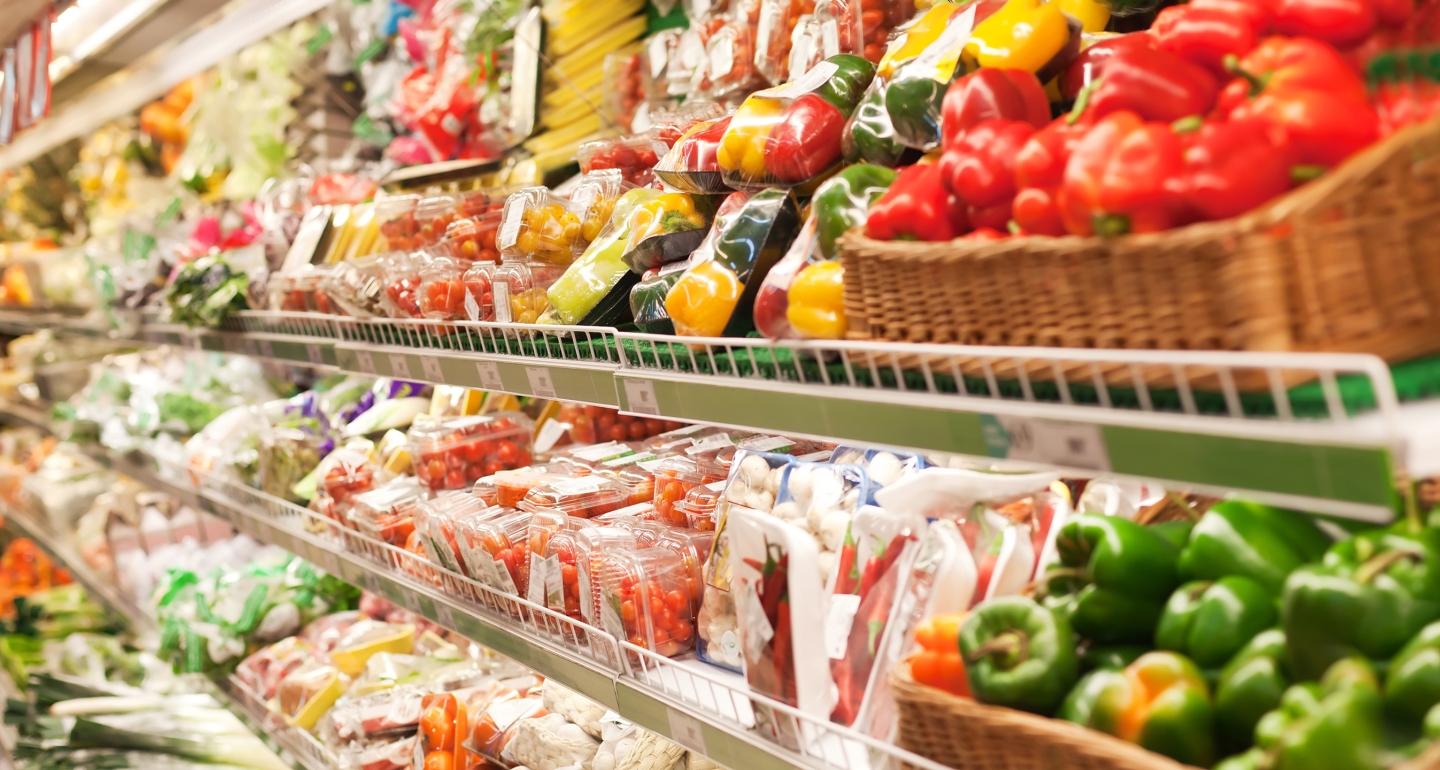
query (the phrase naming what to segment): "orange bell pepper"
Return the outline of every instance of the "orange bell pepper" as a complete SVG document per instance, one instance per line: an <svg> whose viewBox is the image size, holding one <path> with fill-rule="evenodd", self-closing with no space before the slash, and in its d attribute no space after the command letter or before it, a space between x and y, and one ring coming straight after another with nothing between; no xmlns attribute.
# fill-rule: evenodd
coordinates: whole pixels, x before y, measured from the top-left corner
<svg viewBox="0 0 1440 770"><path fill-rule="evenodd" d="M919 683L939 689L961 697L971 697L964 661L961 655L958 642L960 630L967 613L960 612L931 617L920 624L915 633L915 641L922 648L909 659L912 677Z"/></svg>

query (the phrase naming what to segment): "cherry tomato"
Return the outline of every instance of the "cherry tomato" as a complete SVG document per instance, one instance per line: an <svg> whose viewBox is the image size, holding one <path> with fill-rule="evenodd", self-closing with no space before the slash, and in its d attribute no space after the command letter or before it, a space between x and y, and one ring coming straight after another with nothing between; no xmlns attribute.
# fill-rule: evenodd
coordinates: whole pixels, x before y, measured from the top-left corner
<svg viewBox="0 0 1440 770"><path fill-rule="evenodd" d="M621 602L620 607L620 613L622 620L628 623L636 621L636 604L631 600L626 600Z"/></svg>
<svg viewBox="0 0 1440 770"><path fill-rule="evenodd" d="M520 449L513 441L505 440L498 441L495 454L500 462L508 467L519 467L516 465L520 456Z"/></svg>
<svg viewBox="0 0 1440 770"><path fill-rule="evenodd" d="M666 595L665 600L668 607L678 615L684 610L688 609L690 601L690 597L680 590L671 590Z"/></svg>
<svg viewBox="0 0 1440 770"><path fill-rule="evenodd" d="M444 479L445 487L451 489L457 489L465 486L465 476L462 470L456 469L452 469L446 473Z"/></svg>

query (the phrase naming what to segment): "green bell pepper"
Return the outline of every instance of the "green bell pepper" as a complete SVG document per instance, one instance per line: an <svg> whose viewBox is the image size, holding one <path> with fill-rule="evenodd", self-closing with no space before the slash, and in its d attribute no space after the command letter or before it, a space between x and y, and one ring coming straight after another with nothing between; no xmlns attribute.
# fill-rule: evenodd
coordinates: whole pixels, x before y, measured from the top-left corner
<svg viewBox="0 0 1440 770"><path fill-rule="evenodd" d="M1304 515L1265 506L1237 501L1223 501L1214 505L1196 524L1180 557L1179 569L1185 580L1214 580L1231 574L1252 578L1278 596L1287 575L1302 564L1318 560L1329 545L1329 539Z"/></svg>
<svg viewBox="0 0 1440 770"><path fill-rule="evenodd" d="M864 223L870 207L887 191L897 175L892 169L864 163L847 167L819 187L813 199L812 206L816 216L816 228L820 253L827 259L832 259L838 255L836 240L847 231Z"/></svg>
<svg viewBox="0 0 1440 770"><path fill-rule="evenodd" d="M1228 750L1241 750L1252 746L1255 726L1266 713L1279 707L1284 692L1292 683L1287 671L1288 662L1284 633L1274 628L1257 635L1235 655L1222 671L1215 692L1216 734L1222 746Z"/></svg>
<svg viewBox="0 0 1440 770"><path fill-rule="evenodd" d="M1076 634L1098 644L1151 642L1167 598L1179 583L1176 567L1179 552L1166 538L1141 525L1119 517L1087 514L1070 519L1059 532L1056 543L1060 562L1046 572L1041 589L1047 605L1067 616Z"/></svg>
<svg viewBox="0 0 1440 770"><path fill-rule="evenodd" d="M1274 596L1259 583L1246 577L1230 576L1214 581L1196 581L1185 584L1175 591L1166 605L1155 634L1155 648L1184 653L1204 669L1221 667L1253 637L1276 623L1277 617Z"/></svg>
<svg viewBox="0 0 1440 770"><path fill-rule="evenodd" d="M1411 535L1405 521L1389 528L1362 533L1335 544L1325 555L1322 564L1304 566L1291 574L1285 585L1281 615L1294 674L1300 680L1314 679L1337 661L1354 655L1377 661L1388 660L1428 624L1440 618L1440 531L1429 529Z"/></svg>
<svg viewBox="0 0 1440 770"><path fill-rule="evenodd" d="M1098 670L1086 676L1067 697L1058 714L1059 718L1110 734L1184 763L1207 766L1213 761L1213 713L1208 690L1198 666L1184 656L1168 652L1153 652L1143 655L1122 671Z"/></svg>
<svg viewBox="0 0 1440 770"><path fill-rule="evenodd" d="M1080 671L1087 672L1104 669L1113 670L1123 669L1143 654L1150 651L1148 647L1136 645L1125 645L1105 646L1089 645L1080 656Z"/></svg>
<svg viewBox="0 0 1440 770"><path fill-rule="evenodd" d="M1366 661L1356 658L1341 660L1329 668L1320 683L1302 683L1287 689L1278 708L1266 714L1255 728L1256 748L1217 765L1216 770L1372 770L1381 767L1382 708L1376 676Z"/></svg>
<svg viewBox="0 0 1440 770"><path fill-rule="evenodd" d="M851 54L838 54L825 60L837 66L837 71L815 92L823 99L837 108L847 117L851 115L875 76L875 66L862 57Z"/></svg>
<svg viewBox="0 0 1440 770"><path fill-rule="evenodd" d="M845 127L842 137L842 149L847 163L864 162L889 167L898 165L906 149L898 140L885 105L885 93L882 81L876 79L872 83Z"/></svg>
<svg viewBox="0 0 1440 770"><path fill-rule="evenodd" d="M944 95L948 86L948 81L940 81L926 74L913 74L903 71L887 86L885 93L885 107L896 134L904 144L921 148L932 147L940 140L940 119Z"/></svg>
<svg viewBox="0 0 1440 770"><path fill-rule="evenodd" d="M1068 623L1061 617L1027 598L1012 596L986 602L971 613L960 630L959 647L966 664L966 675L975 698L981 702L1050 715L1078 678L1078 666L1073 635Z"/></svg>
<svg viewBox="0 0 1440 770"><path fill-rule="evenodd" d="M1384 703L1387 715L1406 725L1419 726L1427 719L1427 715L1440 701L1440 623L1431 623L1407 643L1391 662L1384 685Z"/></svg>

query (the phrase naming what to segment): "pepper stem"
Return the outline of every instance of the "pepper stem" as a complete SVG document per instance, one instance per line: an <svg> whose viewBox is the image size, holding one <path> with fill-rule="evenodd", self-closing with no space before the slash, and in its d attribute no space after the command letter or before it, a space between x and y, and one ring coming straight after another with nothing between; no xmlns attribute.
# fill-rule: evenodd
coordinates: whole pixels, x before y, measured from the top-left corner
<svg viewBox="0 0 1440 770"><path fill-rule="evenodd" d="M1328 169L1324 166L1316 164L1298 165L1291 168L1291 181L1298 183L1303 183L1318 178L1324 174Z"/></svg>
<svg viewBox="0 0 1440 770"><path fill-rule="evenodd" d="M1114 237L1130 233L1131 223L1128 216L1121 214L1102 214L1098 213L1094 216L1093 223L1095 234L1101 237Z"/></svg>
<svg viewBox="0 0 1440 770"><path fill-rule="evenodd" d="M999 667L1009 670L1028 660L1029 635L1017 630L1008 630L994 637L978 647L965 657L966 664L974 664L985 658L999 656L1004 659Z"/></svg>
<svg viewBox="0 0 1440 770"><path fill-rule="evenodd" d="M1077 95L1076 101L1066 119L1067 125L1072 125L1076 123L1088 107L1093 91L1099 86L1102 80L1101 78L1096 78L1084 85Z"/></svg>
<svg viewBox="0 0 1440 770"><path fill-rule="evenodd" d="M1260 94L1268 84L1270 74L1257 75L1246 70L1240 66L1238 57L1234 54L1229 54L1224 57L1223 62L1224 70L1244 79L1249 83L1249 96L1253 98Z"/></svg>
<svg viewBox="0 0 1440 770"><path fill-rule="evenodd" d="M1027 585L1025 591L1029 594L1039 598L1045 598L1050 596L1050 585L1052 580L1084 579L1087 575L1086 570L1081 568L1065 567L1058 567L1047 570L1044 575Z"/></svg>
<svg viewBox="0 0 1440 770"><path fill-rule="evenodd" d="M1199 130L1203 124L1203 117L1200 115L1191 115L1174 121L1171 125L1172 130L1177 133L1190 133Z"/></svg>
<svg viewBox="0 0 1440 770"><path fill-rule="evenodd" d="M1394 549L1378 555L1366 561L1355 571L1354 578L1355 582L1362 585L1367 584L1377 576L1398 562L1404 559L1413 559L1418 561L1422 558L1422 554L1410 550Z"/></svg>

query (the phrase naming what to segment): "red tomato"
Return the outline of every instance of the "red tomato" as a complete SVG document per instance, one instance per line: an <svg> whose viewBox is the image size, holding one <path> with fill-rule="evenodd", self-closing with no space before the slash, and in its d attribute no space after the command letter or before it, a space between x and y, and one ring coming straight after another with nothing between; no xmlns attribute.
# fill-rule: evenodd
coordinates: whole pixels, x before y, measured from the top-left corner
<svg viewBox="0 0 1440 770"><path fill-rule="evenodd" d="M446 463L438 459L431 459L426 466L429 477L437 480L443 478L447 471Z"/></svg>
<svg viewBox="0 0 1440 770"><path fill-rule="evenodd" d="M466 462L471 463L479 463L485 459L485 453L481 442L469 442L463 446L462 451L463 456Z"/></svg>
<svg viewBox="0 0 1440 770"><path fill-rule="evenodd" d="M629 436L629 432L627 426L622 424L612 424L608 431L608 437L613 441L625 441Z"/></svg>
<svg viewBox="0 0 1440 770"><path fill-rule="evenodd" d="M445 487L451 489L457 489L465 486L465 475L461 470L455 469L447 472L444 478Z"/></svg>
<svg viewBox="0 0 1440 770"><path fill-rule="evenodd" d="M668 607L678 615L689 606L690 598L683 592L679 590L671 590L666 595L665 600Z"/></svg>
<svg viewBox="0 0 1440 770"><path fill-rule="evenodd" d="M636 421L628 424L628 438L632 440L644 439L647 435L646 425L641 421Z"/></svg>
<svg viewBox="0 0 1440 770"><path fill-rule="evenodd" d="M508 467L518 467L516 464L520 457L520 452L519 448L513 441L505 440L500 440L497 445L495 452L497 459Z"/></svg>
<svg viewBox="0 0 1440 770"><path fill-rule="evenodd" d="M506 470L505 464L498 460L488 460L482 466L482 476L490 476L495 474L502 470ZM521 467L517 465L516 467Z"/></svg>
<svg viewBox="0 0 1440 770"><path fill-rule="evenodd" d="M567 585L575 585L578 581L578 572L576 568L573 564L564 564L561 569L562 582Z"/></svg>

